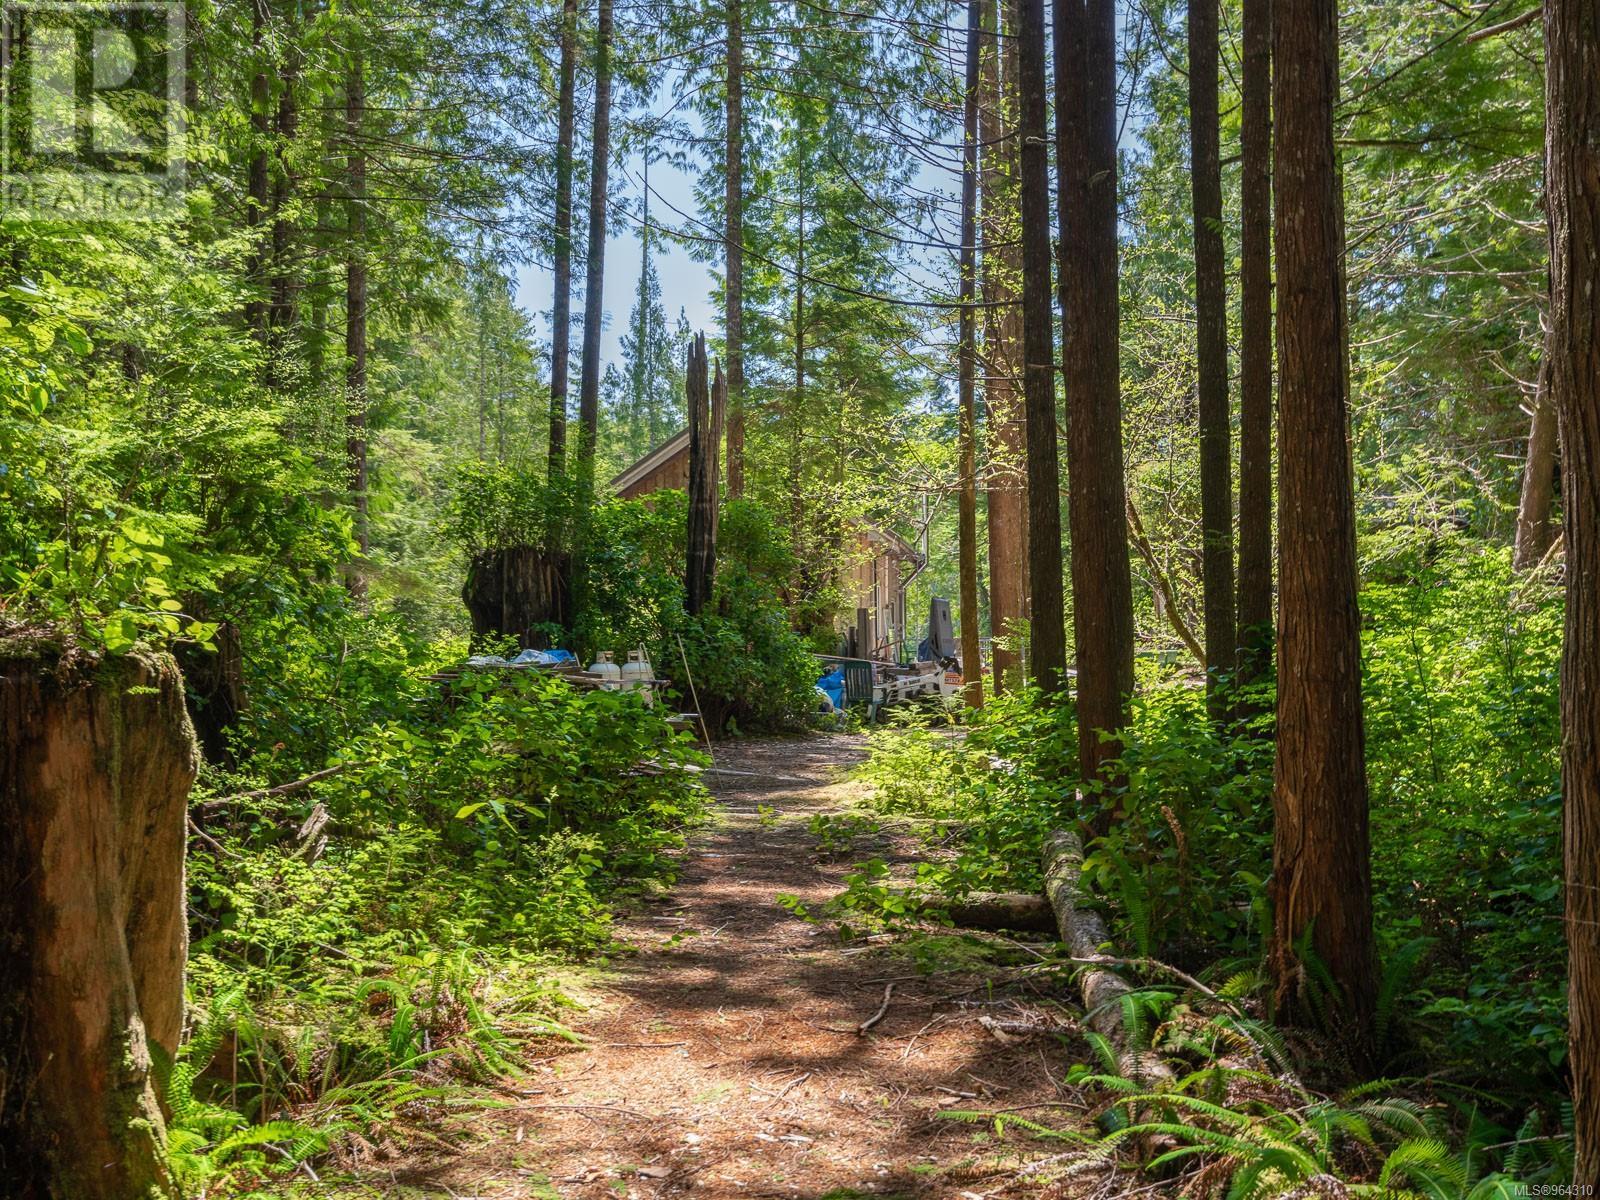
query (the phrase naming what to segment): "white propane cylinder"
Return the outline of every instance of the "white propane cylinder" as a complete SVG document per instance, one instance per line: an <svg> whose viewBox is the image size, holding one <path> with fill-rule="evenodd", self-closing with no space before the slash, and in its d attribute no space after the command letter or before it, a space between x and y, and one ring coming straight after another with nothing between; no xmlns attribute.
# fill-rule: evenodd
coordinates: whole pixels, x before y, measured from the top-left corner
<svg viewBox="0 0 1600 1200"><path fill-rule="evenodd" d="M629 652L628 660L621 668L622 687L626 690L635 690L642 691L645 703L649 705L654 701L649 685L654 676L652 664L648 660L645 650L641 647Z"/></svg>
<svg viewBox="0 0 1600 1200"><path fill-rule="evenodd" d="M622 670L613 660L612 652L600 652L595 662L590 665L589 672L600 677L602 687L612 691L621 687Z"/></svg>

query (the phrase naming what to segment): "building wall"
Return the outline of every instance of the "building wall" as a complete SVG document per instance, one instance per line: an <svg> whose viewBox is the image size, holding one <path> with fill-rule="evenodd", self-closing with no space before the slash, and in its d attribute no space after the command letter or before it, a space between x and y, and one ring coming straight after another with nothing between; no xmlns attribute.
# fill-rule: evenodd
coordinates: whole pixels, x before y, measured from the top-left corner
<svg viewBox="0 0 1600 1200"><path fill-rule="evenodd" d="M920 638L907 630L906 598L902 584L903 566L911 561L902 553L874 541L867 531L859 531L850 552L852 559L843 589L850 609L844 614L847 627L854 628L857 608L868 609L869 640L873 644L859 651L869 656L896 659L904 649L913 653Z"/></svg>
<svg viewBox="0 0 1600 1200"><path fill-rule="evenodd" d="M659 491L669 489L686 490L688 485L689 455L687 449L668 459L653 471L619 492L621 498L631 500Z"/></svg>

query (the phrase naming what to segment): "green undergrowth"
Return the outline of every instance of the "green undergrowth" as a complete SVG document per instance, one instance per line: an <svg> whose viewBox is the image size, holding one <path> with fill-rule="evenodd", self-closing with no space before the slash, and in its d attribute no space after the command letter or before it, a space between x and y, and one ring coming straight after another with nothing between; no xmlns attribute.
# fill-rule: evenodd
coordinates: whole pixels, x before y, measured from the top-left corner
<svg viewBox="0 0 1600 1200"><path fill-rule="evenodd" d="M1513 575L1506 553L1448 532L1400 530L1363 542L1363 654L1375 917L1382 967L1379 1069L1398 1080L1429 1078L1429 1088L1394 1088L1429 1113L1397 1143L1377 1135L1347 1164L1339 1155L1262 1169L1261 1179L1284 1179L1317 1165L1366 1185L1391 1175L1417 1195L1495 1195L1494 1171L1523 1170L1508 1154L1536 1136L1561 1141L1565 1043L1557 710L1560 598L1544 579ZM876 819L905 818L922 828L926 852L907 874L874 857L858 864L834 909L854 929L921 926L949 900L979 890L1038 892L1043 835L1064 825L1085 830L1098 810L1110 831L1086 846L1085 892L1102 907L1121 953L1174 965L1218 989L1259 972L1270 927L1266 886L1271 866L1272 682L1234 699L1248 716L1219 729L1206 720L1202 690L1143 663L1120 761L1121 786L1080 797L1072 707L1023 689L1000 696L953 731L947 718L921 719L877 732L862 777L873 786L867 805ZM1308 1120L1348 1129L1338 1097L1360 1081L1329 1041L1305 1050L1315 1094L1268 1093L1243 1127L1270 1143L1268 1109L1280 1101ZM1118 1153L1177 1134L1148 1131L1117 1135ZM1239 998L1262 1023L1270 1018L1270 997L1248 988ZM1479 1156L1463 1176L1419 1140L1439 1142L1458 1166L1469 1151ZM1244 1155L1193 1151L1212 1170L1223 1158L1245 1173ZM1237 1136L1223 1114L1197 1140ZM1282 1136L1305 1144L1313 1134L1280 1126ZM1216 1070L1202 1054L1186 1071ZM1254 1182L1229 1195L1258 1195Z"/></svg>
<svg viewBox="0 0 1600 1200"><path fill-rule="evenodd" d="M1313 1047L1296 1043L1260 1016L1260 980L1243 973L1213 989L1147 985L1120 998L1127 1043L1121 1050L1092 1030L1071 1041L1077 1057L1062 1081L1089 1104L1085 1117L1067 1127L1023 1113L977 1109L945 1110L942 1118L992 1127L996 1135L1034 1143L1043 1154L1036 1173L1041 1182L1066 1177L1121 1180L1128 1194L1164 1185L1178 1195L1233 1200L1268 1200L1288 1196L1379 1197L1383 1200L1508 1200L1571 1178L1571 1107L1530 1108L1509 1122L1501 1099L1482 1089L1437 1075L1368 1079L1333 1088L1306 1084L1299 1067Z"/></svg>
<svg viewBox="0 0 1600 1200"><path fill-rule="evenodd" d="M555 981L562 963L608 953L613 908L670 881L684 830L702 814L703 797L686 768L700 758L656 713L628 694L578 691L559 681L522 674L467 675L400 717L374 722L346 745L342 773L292 793L219 803L201 800L194 809L212 843L197 846L188 877L192 924L189 1033L169 1076L173 1158L190 1192L235 1193L290 1173L307 1182L410 1143L434 1138L451 1113L493 1094L479 1085L517 1072L522 1046L531 1039L574 1039L561 1020L571 1002ZM328 815L327 842L299 837L309 817Z"/></svg>

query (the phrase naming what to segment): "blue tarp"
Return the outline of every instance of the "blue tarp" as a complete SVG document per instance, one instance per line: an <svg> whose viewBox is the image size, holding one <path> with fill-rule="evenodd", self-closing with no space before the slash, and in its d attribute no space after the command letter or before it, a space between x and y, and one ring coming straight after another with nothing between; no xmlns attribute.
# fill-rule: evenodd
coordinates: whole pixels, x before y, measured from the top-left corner
<svg viewBox="0 0 1600 1200"><path fill-rule="evenodd" d="M487 655L473 656L466 661L468 666L539 666L552 667L576 661L576 656L568 650L556 649L546 651L526 649L510 660L497 655Z"/></svg>
<svg viewBox="0 0 1600 1200"><path fill-rule="evenodd" d="M845 689L843 668L837 668L831 672L821 677L817 682L817 687L826 694L832 702L836 710L842 710L844 706L844 693Z"/></svg>

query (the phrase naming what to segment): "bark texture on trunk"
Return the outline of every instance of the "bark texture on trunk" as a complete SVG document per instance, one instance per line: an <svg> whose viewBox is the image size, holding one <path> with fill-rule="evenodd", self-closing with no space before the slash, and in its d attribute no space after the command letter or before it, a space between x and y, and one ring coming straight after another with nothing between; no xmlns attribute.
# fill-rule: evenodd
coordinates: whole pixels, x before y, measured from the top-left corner
<svg viewBox="0 0 1600 1200"><path fill-rule="evenodd" d="M1053 321L1050 293L1051 272L1048 155L1046 128L1045 20L1043 0L1019 0L1020 211L1022 248L1022 296L1024 408L1027 444L1028 575L1032 614L1030 627L1033 677L1045 693L1063 693L1067 687L1061 550L1059 461L1057 439Z"/></svg>
<svg viewBox="0 0 1600 1200"><path fill-rule="evenodd" d="M982 707L984 691L980 647L980 615L978 601L975 372L976 366L976 268L978 153L978 98L982 0L968 0L968 21L961 218L960 291L962 306L960 315L958 383L960 413L958 547L962 663L965 699L970 706Z"/></svg>
<svg viewBox="0 0 1600 1200"><path fill-rule="evenodd" d="M726 443L728 496L733 500L742 497L744 489L744 445L745 437L743 337L742 326L742 257L743 245L742 166L743 155L742 80L743 37L741 0L727 0L725 167L726 171L724 248L725 262L724 319L727 392Z"/></svg>
<svg viewBox="0 0 1600 1200"><path fill-rule="evenodd" d="M571 299L573 145L575 130L575 92L577 41L577 0L563 0L559 69L554 214L554 279L547 463L547 478L552 482L564 475L569 380Z"/></svg>
<svg viewBox="0 0 1600 1200"><path fill-rule="evenodd" d="M1353 490L1348 443L1345 298L1332 116L1338 91L1336 0L1281 0L1274 10L1273 59L1297 68L1278 72L1274 82L1278 352L1280 379L1279 479L1280 579L1278 729L1274 795L1274 941L1272 959L1280 1012L1290 1020L1312 1017L1312 974L1295 950L1309 930L1312 949L1341 993L1333 1002L1345 1043L1358 1063L1368 1054L1376 988L1356 580Z"/></svg>
<svg viewBox="0 0 1600 1200"><path fill-rule="evenodd" d="M592 142L584 322L580 370L579 405L580 425L577 456L580 484L586 491L592 490L599 413L600 361L603 315L604 256L608 205L608 174L610 149L611 63L613 24L613 0L599 0L596 46L596 74Z"/></svg>
<svg viewBox="0 0 1600 1200"><path fill-rule="evenodd" d="M368 277L366 261L366 187L367 161L362 132L365 109L364 72L359 56L350 65L346 80L345 111L348 177L346 271L346 413L348 487L355 515L355 533L360 552L364 558L370 549L368 490L367 424L368 409L367 336ZM359 595L365 594L365 582L358 570L351 574L351 589Z"/></svg>
<svg viewBox="0 0 1600 1200"><path fill-rule="evenodd" d="M996 639L1010 639L1028 616L1026 577L1026 519L1024 497L1026 438L1018 384L1020 379L1021 317L1018 288L1021 274L1016 185L1018 172L1017 107L1017 17L1015 0L985 0L981 77L980 138L982 145L982 254L984 407L987 459L985 471L987 510L991 631ZM997 644L992 648L992 686L997 694L1020 680L1023 664L1019 652ZM1007 36L1002 43L997 36L1003 9Z"/></svg>
<svg viewBox="0 0 1600 1200"><path fill-rule="evenodd" d="M199 761L176 665L165 654L137 653L103 662L64 660L54 648L11 643L0 658L0 1008L0 1172L7 1194L77 1200L148 1200L178 1196L165 1161L165 1130L157 1083L176 1051L181 1028L186 935L184 868L187 798Z"/></svg>
<svg viewBox="0 0 1600 1200"><path fill-rule="evenodd" d="M244 218L246 226L252 233L246 274L250 297L245 304L245 321L253 336L264 346L267 339L267 307L265 295L266 240L258 235L267 215L269 194L270 112L271 89L266 46L267 0L251 0L251 54L254 64L250 87L250 111L251 149L248 165Z"/></svg>
<svg viewBox="0 0 1600 1200"><path fill-rule="evenodd" d="M1063 362L1067 402L1069 500L1077 680L1080 771L1086 781L1103 776L1103 763L1121 752L1117 743L1100 736L1123 728L1133 684L1134 632L1120 405L1117 178L1116 19L1114 0L1057 0L1056 30L1058 159L1060 163L1061 289L1064 337Z"/></svg>
<svg viewBox="0 0 1600 1200"><path fill-rule="evenodd" d="M1236 668L1242 680L1270 672L1272 632L1272 349L1271 0L1242 0L1241 267L1239 518L1237 637L1240 643Z"/></svg>
<svg viewBox="0 0 1600 1200"><path fill-rule="evenodd" d="M1219 723L1228 715L1221 679L1232 664L1236 652L1233 541L1231 419L1228 389L1227 322L1218 100L1218 0L1189 0L1187 30L1189 54L1188 98L1191 133L1191 173L1196 293L1199 442L1202 525L1202 580L1209 715Z"/></svg>
<svg viewBox="0 0 1600 1200"><path fill-rule="evenodd" d="M490 637L513 636L520 647L545 648L550 644L550 626L569 628L573 609L571 593L571 566L568 554L536 546L515 546L479 553L470 560L461 596L472 621L475 646Z"/></svg>
<svg viewBox="0 0 1600 1200"><path fill-rule="evenodd" d="M710 601L714 582L719 450L721 423L720 400L726 385L719 366L715 383L709 383L706 343L702 333L691 344L686 373L687 418L690 432L685 607L690 616L700 613Z"/></svg>
<svg viewBox="0 0 1600 1200"><path fill-rule="evenodd" d="M1569 1039L1576 1141L1575 1184L1600 1187L1600 307L1593 283L1600 273L1600 16L1592 0L1546 0L1546 172L1551 244L1551 394L1561 423L1567 595L1561 687L1566 890L1565 913L1569 950Z"/></svg>
<svg viewBox="0 0 1600 1200"><path fill-rule="evenodd" d="M1548 351L1541 360L1534 398L1517 518L1513 554L1513 565L1516 570L1528 570L1540 564L1551 544L1551 515L1559 424L1555 403L1550 393L1550 356Z"/></svg>

